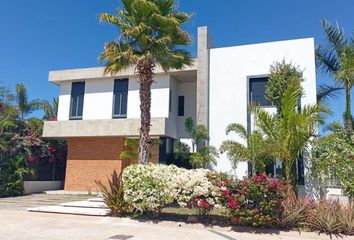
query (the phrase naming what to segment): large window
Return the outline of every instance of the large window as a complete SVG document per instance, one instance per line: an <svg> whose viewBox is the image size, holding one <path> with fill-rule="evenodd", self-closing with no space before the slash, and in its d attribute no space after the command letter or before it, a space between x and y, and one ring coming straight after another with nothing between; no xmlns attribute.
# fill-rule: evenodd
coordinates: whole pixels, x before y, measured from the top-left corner
<svg viewBox="0 0 354 240"><path fill-rule="evenodd" d="M266 77L260 77L258 78L250 78L249 87L249 101L250 103L254 103L261 106L269 106L273 105L268 101L265 96L265 90L267 86L268 80L268 78Z"/></svg>
<svg viewBox="0 0 354 240"><path fill-rule="evenodd" d="M71 95L70 114L70 119L73 120L80 120L82 119L83 109L84 98L85 86L85 82L73 82L72 84Z"/></svg>
<svg viewBox="0 0 354 240"><path fill-rule="evenodd" d="M113 109L113 117L116 118L126 118L127 116L127 108L128 88L128 84L129 80L127 79L116 79L114 82L114 90Z"/></svg>
<svg viewBox="0 0 354 240"><path fill-rule="evenodd" d="M184 96L179 96L178 99L178 116L184 116L184 104L185 106L184 101Z"/></svg>

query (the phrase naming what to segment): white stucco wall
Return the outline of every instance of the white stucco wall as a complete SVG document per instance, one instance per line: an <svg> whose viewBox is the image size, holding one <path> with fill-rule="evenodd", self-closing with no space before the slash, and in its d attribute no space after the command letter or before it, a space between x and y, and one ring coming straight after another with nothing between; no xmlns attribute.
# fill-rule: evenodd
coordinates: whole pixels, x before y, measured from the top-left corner
<svg viewBox="0 0 354 240"><path fill-rule="evenodd" d="M60 84L60 89L59 98L57 121L62 121L69 120L70 105L71 93L71 82L64 82Z"/></svg>
<svg viewBox="0 0 354 240"><path fill-rule="evenodd" d="M113 101L113 94L114 78L104 78L100 79L90 79L85 81L85 91L83 113L83 120L112 119ZM156 83L153 83L152 88L152 94L151 117L162 117L169 118L169 96L170 78L169 74L160 74L155 76ZM129 84L127 110L127 118L139 118L140 116L139 86L136 77L129 77ZM65 81L60 83L59 109L58 110L58 121L69 120L71 89L71 81Z"/></svg>
<svg viewBox="0 0 354 240"><path fill-rule="evenodd" d="M311 104L316 103L316 81L315 70L314 47L314 38L301 39L231 47L210 49L210 84L209 93L210 109L209 113L210 135L210 144L219 147L223 140L228 139L243 140L232 134L226 136L225 131L226 126L231 123L240 123L247 126L248 82L247 77L268 75L271 63L284 60L298 66L303 70L305 81L303 84L305 94L302 100L302 105ZM225 154L221 155L216 168L221 171L231 172L231 165ZM247 175L247 162L241 162L236 171L237 176L240 177Z"/></svg>
<svg viewBox="0 0 354 240"><path fill-rule="evenodd" d="M177 116L177 124L178 134L177 134L179 138L184 138L188 137L184 125L186 118L191 117L196 121L196 82L179 82L178 85L178 96L184 96L184 116ZM176 109L178 109L178 100L177 102Z"/></svg>
<svg viewBox="0 0 354 240"><path fill-rule="evenodd" d="M85 82L85 91L83 111L83 120L111 119L113 110L113 97L114 79L93 79Z"/></svg>

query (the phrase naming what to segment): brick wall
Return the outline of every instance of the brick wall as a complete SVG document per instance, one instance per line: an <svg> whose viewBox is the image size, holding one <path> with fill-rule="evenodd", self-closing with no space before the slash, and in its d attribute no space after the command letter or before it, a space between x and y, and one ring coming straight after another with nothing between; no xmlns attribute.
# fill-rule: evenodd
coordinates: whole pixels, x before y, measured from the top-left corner
<svg viewBox="0 0 354 240"><path fill-rule="evenodd" d="M119 155L123 149L123 143L124 139L121 137L96 137L88 138L72 138L68 139L68 152L66 173L65 180L65 191L90 191L94 192L98 190L93 180L99 180L107 184L107 178L111 175L114 170L116 170L118 174L128 165L137 161L120 160ZM152 162L157 163L159 154L159 146L154 144L152 151Z"/></svg>

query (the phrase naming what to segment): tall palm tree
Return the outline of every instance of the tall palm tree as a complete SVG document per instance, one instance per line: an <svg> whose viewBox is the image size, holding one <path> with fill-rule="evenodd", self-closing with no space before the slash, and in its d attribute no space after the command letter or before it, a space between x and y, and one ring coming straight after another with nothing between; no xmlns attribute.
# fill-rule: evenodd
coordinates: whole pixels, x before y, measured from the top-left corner
<svg viewBox="0 0 354 240"><path fill-rule="evenodd" d="M345 118L345 127L348 132L353 131L351 112L351 91L354 81L354 37L349 41L345 38L344 31L338 24L332 25L328 20L322 20L322 25L326 34L327 42L327 46L318 45L316 49L316 60L319 67L326 73L333 77L335 81L334 86L326 85L320 87L319 95L320 99L327 97L332 97L340 90L345 90L346 103Z"/></svg>
<svg viewBox="0 0 354 240"><path fill-rule="evenodd" d="M189 52L180 48L190 44L191 40L191 36L180 27L190 19L190 15L183 12L178 11L173 0L122 0L123 8L116 10L116 15L112 15L107 13L100 14L100 20L111 24L119 28L120 35L119 40L105 43L104 51L100 56L100 60L105 63L105 73L113 74L118 72L123 69L133 65L139 80L139 90L141 119L139 153L139 163L144 164L148 162L153 142L150 136L151 118L151 87L153 83L155 67L158 65L167 70L172 68L179 69L191 64L191 58Z"/></svg>
<svg viewBox="0 0 354 240"><path fill-rule="evenodd" d="M281 160L285 167L285 171L286 179L291 181L294 186L296 185L295 178L292 171L296 161L303 153L306 149L308 145L308 141L317 134L317 123L323 123L323 113L329 113L329 111L319 104L303 107L302 109L298 109L298 100L301 95L301 89L294 83L290 83L282 98L281 107L282 111L275 115L267 112L261 108L257 108L254 110L257 122L257 125L266 138L266 148L271 156L275 159Z"/></svg>
<svg viewBox="0 0 354 240"><path fill-rule="evenodd" d="M48 120L51 121L56 120L57 116L58 108L58 100L57 98L53 98L53 102L51 103L47 100L46 99L43 103L44 116L43 117L44 120Z"/></svg>
<svg viewBox="0 0 354 240"><path fill-rule="evenodd" d="M43 105L43 101L39 99L37 99L29 100L27 90L24 84L20 83L21 84L16 84L16 91L15 98L16 106L18 110L19 114L20 121L24 121L26 117L27 116L34 111L37 110L41 109Z"/></svg>
<svg viewBox="0 0 354 240"><path fill-rule="evenodd" d="M227 126L226 130L226 134L229 134L230 132L234 132L244 140L246 144L243 144L233 140L227 140L222 143L220 149L220 153L226 152L229 158L232 162L234 167L236 167L239 161L250 161L252 165L253 174L256 171L264 172L266 164L272 160L269 156L262 133L256 130L249 133L244 126L238 123L234 123Z"/></svg>

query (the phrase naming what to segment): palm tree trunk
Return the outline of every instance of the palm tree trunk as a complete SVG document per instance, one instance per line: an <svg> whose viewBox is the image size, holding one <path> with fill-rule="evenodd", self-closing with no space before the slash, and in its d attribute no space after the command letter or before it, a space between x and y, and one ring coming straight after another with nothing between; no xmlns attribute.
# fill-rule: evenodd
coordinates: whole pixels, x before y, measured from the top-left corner
<svg viewBox="0 0 354 240"><path fill-rule="evenodd" d="M137 74L139 79L140 88L139 89L140 104L141 118L140 134L139 153L138 160L139 164L147 164L149 161L152 146L153 142L150 137L151 119L151 86L153 82L153 73L155 65L151 59L146 59L146 58L139 61L136 67Z"/></svg>
<svg viewBox="0 0 354 240"><path fill-rule="evenodd" d="M346 96L346 104L345 121L345 128L347 131L348 132L352 132L353 129L351 115L351 101L350 88L347 86L345 90Z"/></svg>

